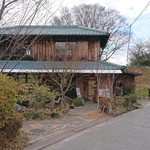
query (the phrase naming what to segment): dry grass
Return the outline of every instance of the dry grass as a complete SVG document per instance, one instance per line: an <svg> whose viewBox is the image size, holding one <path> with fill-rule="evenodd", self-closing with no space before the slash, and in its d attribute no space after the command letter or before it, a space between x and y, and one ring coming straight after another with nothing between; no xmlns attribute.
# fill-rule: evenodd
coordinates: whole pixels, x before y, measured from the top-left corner
<svg viewBox="0 0 150 150"><path fill-rule="evenodd" d="M29 143L28 144L29 140L29 139L26 133L22 131L21 130L19 134L15 139L9 140L4 140L3 138L3 142L0 146L0 150L23 150Z"/></svg>
<svg viewBox="0 0 150 150"><path fill-rule="evenodd" d="M95 112L91 112L89 113L81 116L84 118L87 119L98 119L103 117L104 115L104 114L94 111Z"/></svg>
<svg viewBox="0 0 150 150"><path fill-rule="evenodd" d="M135 79L136 83L136 93L140 96L148 96L148 88L150 88L150 67L130 67L131 70L135 72L141 73L142 74L141 76L137 76Z"/></svg>
<svg viewBox="0 0 150 150"><path fill-rule="evenodd" d="M141 73L142 75L141 76L137 76L136 79L136 86L150 86L150 67L130 67L131 70L135 72Z"/></svg>

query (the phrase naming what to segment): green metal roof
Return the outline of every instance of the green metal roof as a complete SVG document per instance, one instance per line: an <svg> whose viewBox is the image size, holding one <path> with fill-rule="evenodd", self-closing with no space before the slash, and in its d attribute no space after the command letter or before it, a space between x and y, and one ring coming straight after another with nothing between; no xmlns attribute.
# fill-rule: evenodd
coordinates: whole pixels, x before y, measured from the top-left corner
<svg viewBox="0 0 150 150"><path fill-rule="evenodd" d="M110 72L111 73L115 73L115 71L118 71L118 73L122 73L121 68L122 70L122 66L107 62L103 61L89 61L83 62L85 61L75 62L71 62L53 61L19 61L21 62L13 61L8 61L8 64L7 61L0 61L0 70L4 67L4 72L9 72L11 69L13 73L14 72L34 72L49 72L46 70L65 70L66 68L66 72L68 70L74 70L75 72L82 73L96 73L97 71L100 73L106 73ZM5 65L5 67L3 66Z"/></svg>
<svg viewBox="0 0 150 150"><path fill-rule="evenodd" d="M123 73L132 75L137 76L143 75L140 73L131 71L128 67L122 67L122 69Z"/></svg>
<svg viewBox="0 0 150 150"><path fill-rule="evenodd" d="M79 36L108 36L109 38L109 33L101 30L90 28L85 27L77 25L73 25L67 26L69 25L65 25L63 26L19 26L11 27L1 28L0 30L0 34L3 35L9 35L13 34L24 35L47 35L56 36L60 35L65 36L70 36L74 35Z"/></svg>

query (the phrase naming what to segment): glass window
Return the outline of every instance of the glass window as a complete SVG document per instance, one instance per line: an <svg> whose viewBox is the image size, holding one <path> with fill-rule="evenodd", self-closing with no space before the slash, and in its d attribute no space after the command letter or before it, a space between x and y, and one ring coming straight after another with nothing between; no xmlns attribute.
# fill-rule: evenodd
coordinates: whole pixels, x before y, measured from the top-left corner
<svg viewBox="0 0 150 150"><path fill-rule="evenodd" d="M73 51L74 51L76 46L76 42L55 42L55 46L56 52L58 56L65 56L63 55L68 56L72 56L73 55Z"/></svg>

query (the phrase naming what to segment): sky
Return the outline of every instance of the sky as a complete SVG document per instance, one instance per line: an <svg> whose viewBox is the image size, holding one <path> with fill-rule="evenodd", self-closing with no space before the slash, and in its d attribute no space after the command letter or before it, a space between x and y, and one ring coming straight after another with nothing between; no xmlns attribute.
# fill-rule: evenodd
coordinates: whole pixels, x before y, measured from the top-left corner
<svg viewBox="0 0 150 150"><path fill-rule="evenodd" d="M108 8L115 9L120 12L121 15L127 18L129 24L131 24L140 13L150 0L64 0L63 2L63 6L66 6L71 7L75 5L86 4L93 4L97 3ZM137 39L141 39L143 40L150 39L150 4L140 17L133 25L131 29L134 34L134 35L136 38ZM127 63L127 55L128 54L119 52L115 54L109 61L122 65L126 65Z"/></svg>

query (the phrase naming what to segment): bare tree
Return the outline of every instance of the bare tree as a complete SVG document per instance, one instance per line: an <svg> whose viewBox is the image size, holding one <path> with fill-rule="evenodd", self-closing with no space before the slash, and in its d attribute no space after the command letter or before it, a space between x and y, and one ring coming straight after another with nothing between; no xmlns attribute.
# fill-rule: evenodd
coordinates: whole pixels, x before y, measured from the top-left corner
<svg viewBox="0 0 150 150"><path fill-rule="evenodd" d="M73 24L73 20L72 15L70 11L67 7L62 7L60 11L61 16L60 17L56 16L53 17L52 25L72 25Z"/></svg>
<svg viewBox="0 0 150 150"><path fill-rule="evenodd" d="M49 66L51 66L50 71L45 65L45 68L48 72L47 77L45 79L47 83L48 84L52 85L54 88L58 93L57 93L61 98L61 102L62 106L67 107L66 94L69 91L73 88L75 87L75 80L77 76L76 75L77 68L76 63L77 62L72 61L68 63L67 59L62 61L51 61L49 62Z"/></svg>
<svg viewBox="0 0 150 150"><path fill-rule="evenodd" d="M18 62L25 57L31 55L31 52L30 52L32 44L37 40L39 39L40 31L36 35L31 37L29 33L34 31L36 27L36 26L32 27L31 31L29 26L34 25L38 25L43 24L41 25L46 25L52 16L57 10L60 6L62 4L60 4L56 7L54 7L57 2L58 1L40 0L25 0L27 1L21 0L1 0L0 3L0 49L0 59L4 59L7 61L1 70L1 73L5 67L9 61L9 60L13 59L18 60Z"/></svg>
<svg viewBox="0 0 150 150"><path fill-rule="evenodd" d="M130 59L130 64L133 66L150 66L150 40L146 40L148 41L139 41L135 42L130 49L131 49L130 52L130 56L129 61Z"/></svg>
<svg viewBox="0 0 150 150"><path fill-rule="evenodd" d="M83 4L81 5L72 7L71 9L65 7L60 10L60 16L54 16L51 22L52 22L53 25L66 25L75 24L82 25L88 27L99 29L106 31L110 33L111 33L108 43L105 49L102 50L102 58L103 60L107 60L118 50L126 44L128 40L128 36L127 27L128 27L127 20L122 16L116 10L110 9L106 9L105 7L101 6L98 4L93 4L89 5Z"/></svg>

